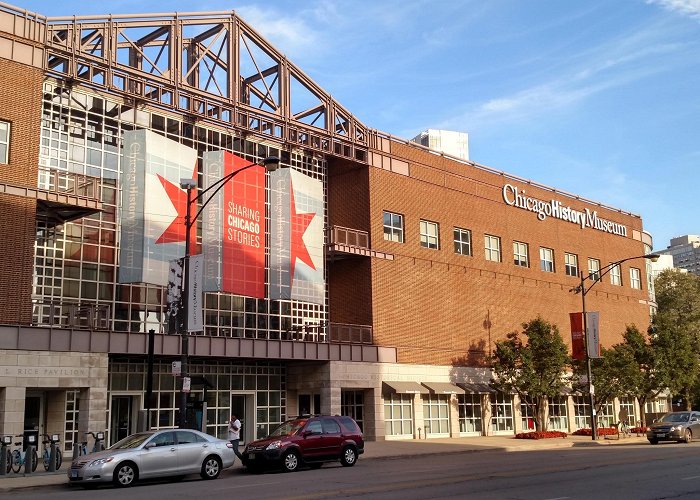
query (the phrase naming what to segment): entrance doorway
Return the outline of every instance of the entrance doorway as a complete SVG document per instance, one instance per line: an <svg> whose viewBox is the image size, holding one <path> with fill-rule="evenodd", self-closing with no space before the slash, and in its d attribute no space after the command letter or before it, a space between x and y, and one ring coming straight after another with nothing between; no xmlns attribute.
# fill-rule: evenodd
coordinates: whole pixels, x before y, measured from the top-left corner
<svg viewBox="0 0 700 500"><path fill-rule="evenodd" d="M254 399L255 393L238 393L231 393L231 403L230 414L235 414L241 422L240 445L243 445L247 442L255 440L255 418L254 413L255 403Z"/></svg>
<svg viewBox="0 0 700 500"><path fill-rule="evenodd" d="M113 395L111 399L110 424L110 444L113 444L133 433L135 421L132 417L134 409L134 396L124 395Z"/></svg>
<svg viewBox="0 0 700 500"><path fill-rule="evenodd" d="M40 432L40 424L42 421L42 405L43 395L32 395L27 393L25 400L24 416L23 435L23 448L26 448L28 441L28 436L32 435L34 438L33 445L37 448L40 444L39 436Z"/></svg>

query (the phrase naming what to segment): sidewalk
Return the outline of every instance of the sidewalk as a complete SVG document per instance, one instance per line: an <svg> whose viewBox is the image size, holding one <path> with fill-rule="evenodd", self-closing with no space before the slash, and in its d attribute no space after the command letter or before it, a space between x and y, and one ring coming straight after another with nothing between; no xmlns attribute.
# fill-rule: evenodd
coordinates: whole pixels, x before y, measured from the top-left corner
<svg viewBox="0 0 700 500"><path fill-rule="evenodd" d="M508 452L540 450L586 446L625 445L647 445L647 438L635 436L619 439L600 439L593 441L590 437L569 435L567 438L534 440L516 439L512 436L499 436L431 439L426 440L376 441L365 442L365 452L359 460L397 458L414 455L422 456L436 454L492 451L497 450ZM5 476L0 476L0 494L21 489L64 484L68 486L67 473L68 462L64 462L61 469L54 473L45 472L40 465L35 473L28 475L11 473ZM233 468L223 472L235 470L241 467L238 460Z"/></svg>

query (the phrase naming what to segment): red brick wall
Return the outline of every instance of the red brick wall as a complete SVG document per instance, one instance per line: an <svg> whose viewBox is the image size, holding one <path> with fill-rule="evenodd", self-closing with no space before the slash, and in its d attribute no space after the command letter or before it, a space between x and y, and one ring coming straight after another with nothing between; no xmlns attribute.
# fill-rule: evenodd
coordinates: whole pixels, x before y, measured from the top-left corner
<svg viewBox="0 0 700 500"><path fill-rule="evenodd" d="M330 304L330 321L337 323L345 323L367 325L372 323L371 297L372 289L370 260L365 257L351 257L329 262L328 269L328 287ZM330 226L339 226L370 232L369 203L369 175L367 167L336 159L329 162L328 199L328 221Z"/></svg>
<svg viewBox="0 0 700 500"><path fill-rule="evenodd" d="M587 272L587 257L598 258L603 266L610 262L645 253L642 242L631 237L642 230L641 218L510 180L498 174L444 159L398 143L392 143L392 154L409 161L411 177L369 167L369 217L373 249L394 254L395 261L371 259L372 315L375 344L398 347L399 362L449 365L466 355L470 349L488 351L494 342L538 315L558 325L563 338L570 343L569 312L581 311L581 296L569 292L580 280L564 274L564 252L578 254L579 268ZM601 311L601 341L606 347L619 341L626 325L633 323L645 330L649 317L648 305L639 302L647 298L644 260L640 259L622 264L622 287L610 285L609 275L586 296L588 311ZM534 213L506 205L501 196L504 183L514 184L531 196L546 201L557 198L566 206L581 210L585 207L598 212L597 216L627 225L628 237L618 236L553 218L539 221ZM382 213L384 209L404 215L405 243L383 241ZM440 230L440 250L420 247L419 219L438 222ZM454 253L453 230L455 226L471 230L473 257ZM501 237L502 263L486 261L484 255L484 233ZM515 267L512 258L513 240L529 243L530 268ZM540 271L539 246L553 248L555 255L556 273ZM640 268L643 290L633 290L629 285L630 266ZM344 302L331 300L331 311L336 315L346 315ZM364 282L353 283L352 277L346 276L348 289ZM488 314L491 321L490 338L485 322Z"/></svg>
<svg viewBox="0 0 700 500"><path fill-rule="evenodd" d="M0 119L11 123L9 165L0 165L0 184L37 187L41 108L41 89L43 74L40 70L0 58ZM33 270L36 212L36 200L0 194L0 255L6 265L0 266L0 323L29 323L31 319L31 293Z"/></svg>

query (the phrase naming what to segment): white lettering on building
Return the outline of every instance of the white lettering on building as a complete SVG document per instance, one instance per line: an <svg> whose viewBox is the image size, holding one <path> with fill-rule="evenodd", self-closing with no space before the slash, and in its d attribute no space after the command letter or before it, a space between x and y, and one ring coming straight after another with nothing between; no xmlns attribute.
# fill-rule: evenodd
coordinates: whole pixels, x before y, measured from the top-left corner
<svg viewBox="0 0 700 500"><path fill-rule="evenodd" d="M598 217L597 212L586 208L582 211L576 210L568 206L564 206L560 201L552 199L548 202L527 196L524 189L519 189L515 186L508 184L504 184L502 192L503 199L507 205L536 213L538 220L543 221L548 217L552 217L556 218L579 225L583 229L590 227L602 231L622 236L627 237L627 227L621 224Z"/></svg>

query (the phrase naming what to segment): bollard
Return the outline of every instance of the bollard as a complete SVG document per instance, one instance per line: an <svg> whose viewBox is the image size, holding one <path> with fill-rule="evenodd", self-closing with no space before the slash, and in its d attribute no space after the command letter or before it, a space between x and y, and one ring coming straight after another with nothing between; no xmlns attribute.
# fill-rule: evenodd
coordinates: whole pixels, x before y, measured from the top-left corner
<svg viewBox="0 0 700 500"><path fill-rule="evenodd" d="M80 445L79 443L74 441L73 443L72 450L72 460L74 460L77 458L78 458L80 451Z"/></svg>
<svg viewBox="0 0 700 500"><path fill-rule="evenodd" d="M24 475L30 475L34 467L33 460L35 448L33 444L30 443L26 448L25 454L24 471Z"/></svg>
<svg viewBox="0 0 700 500"><path fill-rule="evenodd" d="M12 441L12 436L3 436L0 445L0 475L6 475L10 467L10 459L8 446Z"/></svg>
<svg viewBox="0 0 700 500"><path fill-rule="evenodd" d="M49 464L48 472L55 472L56 470L57 455L56 452L57 449L56 442L52 439L50 443Z"/></svg>

